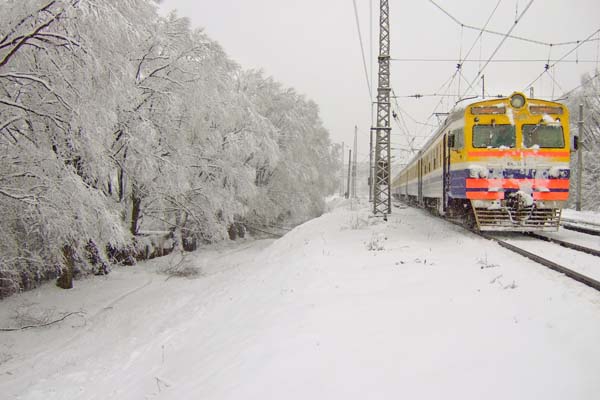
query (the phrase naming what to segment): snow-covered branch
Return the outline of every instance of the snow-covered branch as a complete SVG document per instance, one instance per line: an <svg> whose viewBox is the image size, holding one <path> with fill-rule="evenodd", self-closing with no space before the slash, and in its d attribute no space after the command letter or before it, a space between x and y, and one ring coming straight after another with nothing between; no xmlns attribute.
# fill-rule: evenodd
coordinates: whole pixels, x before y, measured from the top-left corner
<svg viewBox="0 0 600 400"><path fill-rule="evenodd" d="M0 48L13 46L4 57L0 61L0 68L6 65L10 60L25 43L29 40L33 38L39 33L50 26L59 19L59 17L63 14L64 10L62 10L55 14L47 21L41 24L37 27L31 32L27 34L21 36L7 43L3 44ZM56 2L52 2L53 5Z"/></svg>
<svg viewBox="0 0 600 400"><path fill-rule="evenodd" d="M42 268L66 267L65 250L71 261L88 255L87 243L95 243L96 254L110 252L112 257L130 260L138 257L134 235L141 231L172 231L190 250L196 243L223 239L234 221L257 225L276 220L291 224L312 217L322 209L321 198L330 189L333 164L326 131L322 127L317 110L301 96L257 72L245 72L228 58L219 45L200 31L192 31L183 19L159 17L152 3L146 0L109 1L49 0L7 0L13 13L22 5L29 8L5 19L15 22L0 39L0 252L15 270L23 273L21 255L47 260ZM25 275L24 285L39 278Z"/></svg>
<svg viewBox="0 0 600 400"><path fill-rule="evenodd" d="M66 123L61 117L48 115L48 114L34 110L28 107L23 104L17 103L5 98L0 98L0 103L12 107L17 108L22 110L50 120L58 127L61 127Z"/></svg>

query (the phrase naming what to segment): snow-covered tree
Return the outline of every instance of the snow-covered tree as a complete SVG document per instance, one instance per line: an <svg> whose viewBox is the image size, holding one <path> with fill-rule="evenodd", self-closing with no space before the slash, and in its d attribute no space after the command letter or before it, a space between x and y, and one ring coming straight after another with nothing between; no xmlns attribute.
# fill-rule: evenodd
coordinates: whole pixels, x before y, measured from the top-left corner
<svg viewBox="0 0 600 400"><path fill-rule="evenodd" d="M248 96L254 99L261 113L274 125L276 132L274 137L280 150L279 160L275 163L264 163L256 170L256 182L260 192L253 202L247 218L254 223L297 223L319 215L324 211L323 195L334 192L336 184L337 159L332 149L328 133L323 127L318 112L318 106L313 102L307 100L292 89L285 88L271 78L264 78L260 72L252 71L245 75L243 86Z"/></svg>
<svg viewBox="0 0 600 400"><path fill-rule="evenodd" d="M597 160L600 160L600 71L596 71L594 75L585 74L582 78L582 86L569 97L568 105L571 113L571 131L576 134L580 134L577 130L577 122L579 118L579 105L583 104L584 114L584 125L582 149L584 163L582 185L582 209L587 210L600 211L600 164ZM572 173L571 197L570 202L575 203L575 188L577 168L577 158L576 153L572 153L571 169Z"/></svg>
<svg viewBox="0 0 600 400"><path fill-rule="evenodd" d="M326 129L321 125L316 104L257 72L246 72L229 59L221 47L200 30L191 30L188 21L174 14L159 18L153 0L8 0L0 5L0 228L0 296L34 286L41 281L62 274L61 283L69 287L72 275L83 268L103 273L108 258L141 258L149 256L143 234L149 231L169 232L174 246L192 250L196 243L226 239L231 224L280 222L297 223L323 212L323 196L333 189L336 164Z"/></svg>

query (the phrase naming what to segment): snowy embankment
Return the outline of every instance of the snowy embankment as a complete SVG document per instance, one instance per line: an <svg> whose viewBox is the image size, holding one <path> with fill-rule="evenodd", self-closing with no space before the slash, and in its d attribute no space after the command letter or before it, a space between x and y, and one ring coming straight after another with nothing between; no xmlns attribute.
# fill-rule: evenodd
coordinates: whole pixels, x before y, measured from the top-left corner
<svg viewBox="0 0 600 400"><path fill-rule="evenodd" d="M591 228L595 228L596 230L600 230L600 213L589 211L578 211L570 209L564 209L562 212L562 221L586 225L590 225Z"/></svg>
<svg viewBox="0 0 600 400"><path fill-rule="evenodd" d="M401 398L420 399L596 399L600 389L600 293L413 208L396 209L388 222L368 218L367 205L341 203L334 211L298 227L279 240L241 242L204 249L182 260L203 273L195 279L169 278L156 272L167 264L181 261L175 258L158 259L132 268L118 269L105 278L80 281L72 291L61 291L50 286L3 301L0 313L2 327L19 323L14 318L54 308L54 315L69 311L86 311L48 327L15 332L0 332L0 391L3 399L369 399Z"/></svg>

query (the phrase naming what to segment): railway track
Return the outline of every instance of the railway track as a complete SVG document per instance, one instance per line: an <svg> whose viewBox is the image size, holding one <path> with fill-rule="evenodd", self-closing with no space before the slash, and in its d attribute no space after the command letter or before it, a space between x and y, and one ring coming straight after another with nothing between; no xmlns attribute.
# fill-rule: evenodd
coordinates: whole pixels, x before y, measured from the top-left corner
<svg viewBox="0 0 600 400"><path fill-rule="evenodd" d="M531 232L524 235L535 238L541 240L549 242L555 243L561 246L588 254L598 257L600 257L600 250L584 246L574 243L555 238L551 237L541 234Z"/></svg>
<svg viewBox="0 0 600 400"><path fill-rule="evenodd" d="M567 249L577 253L585 253L581 256L592 257L595 259L591 263L592 266L598 265L594 278L585 272L576 270L580 268L567 267L558 262L552 260L535 253L501 238L502 232L497 235L487 232L481 232L467 227L459 220L442 218L453 224L457 225L483 238L497 242L500 246L505 248L540 264L545 266L587 286L600 291L600 261L595 260L596 257L600 257L600 250L535 233L521 234L516 234L522 237L527 237L550 243ZM580 230L577 231L591 235L600 235L600 231L590 233Z"/></svg>
<svg viewBox="0 0 600 400"><path fill-rule="evenodd" d="M579 272L574 267L566 267L550 259L525 249L521 246L510 243L508 241L487 233L475 233L489 240L493 240L503 247L558 272L563 274L568 277L597 290L600 291L600 281L592 277L585 273ZM589 251L597 252L597 250L585 248L571 243L563 242L562 244L552 241L552 242L560 245L564 244L568 246L563 246L574 250L575 251L582 251L587 254L591 254ZM600 257L598 253L593 255L597 257ZM545 241L549 238L541 239ZM577 249L573 248L575 247L580 247Z"/></svg>
<svg viewBox="0 0 600 400"><path fill-rule="evenodd" d="M561 222L561 226L565 229L566 229L583 233L596 236L600 236L600 227L596 228L594 227L590 227L579 225L575 223L569 222L563 221L565 222Z"/></svg>
<svg viewBox="0 0 600 400"><path fill-rule="evenodd" d="M584 233L589 235L600 236L600 224L593 223L565 217L561 217L561 227L568 230Z"/></svg>

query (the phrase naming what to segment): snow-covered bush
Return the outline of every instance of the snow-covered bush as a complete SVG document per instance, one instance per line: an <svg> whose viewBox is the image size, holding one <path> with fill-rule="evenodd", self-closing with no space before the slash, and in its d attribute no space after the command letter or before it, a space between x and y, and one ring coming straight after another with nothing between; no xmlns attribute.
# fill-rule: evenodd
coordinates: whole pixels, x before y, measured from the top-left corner
<svg viewBox="0 0 600 400"><path fill-rule="evenodd" d="M385 250L385 243L387 240L386 234L382 233L373 232L371 237L370 239L367 243L367 249L370 251L381 251Z"/></svg>

